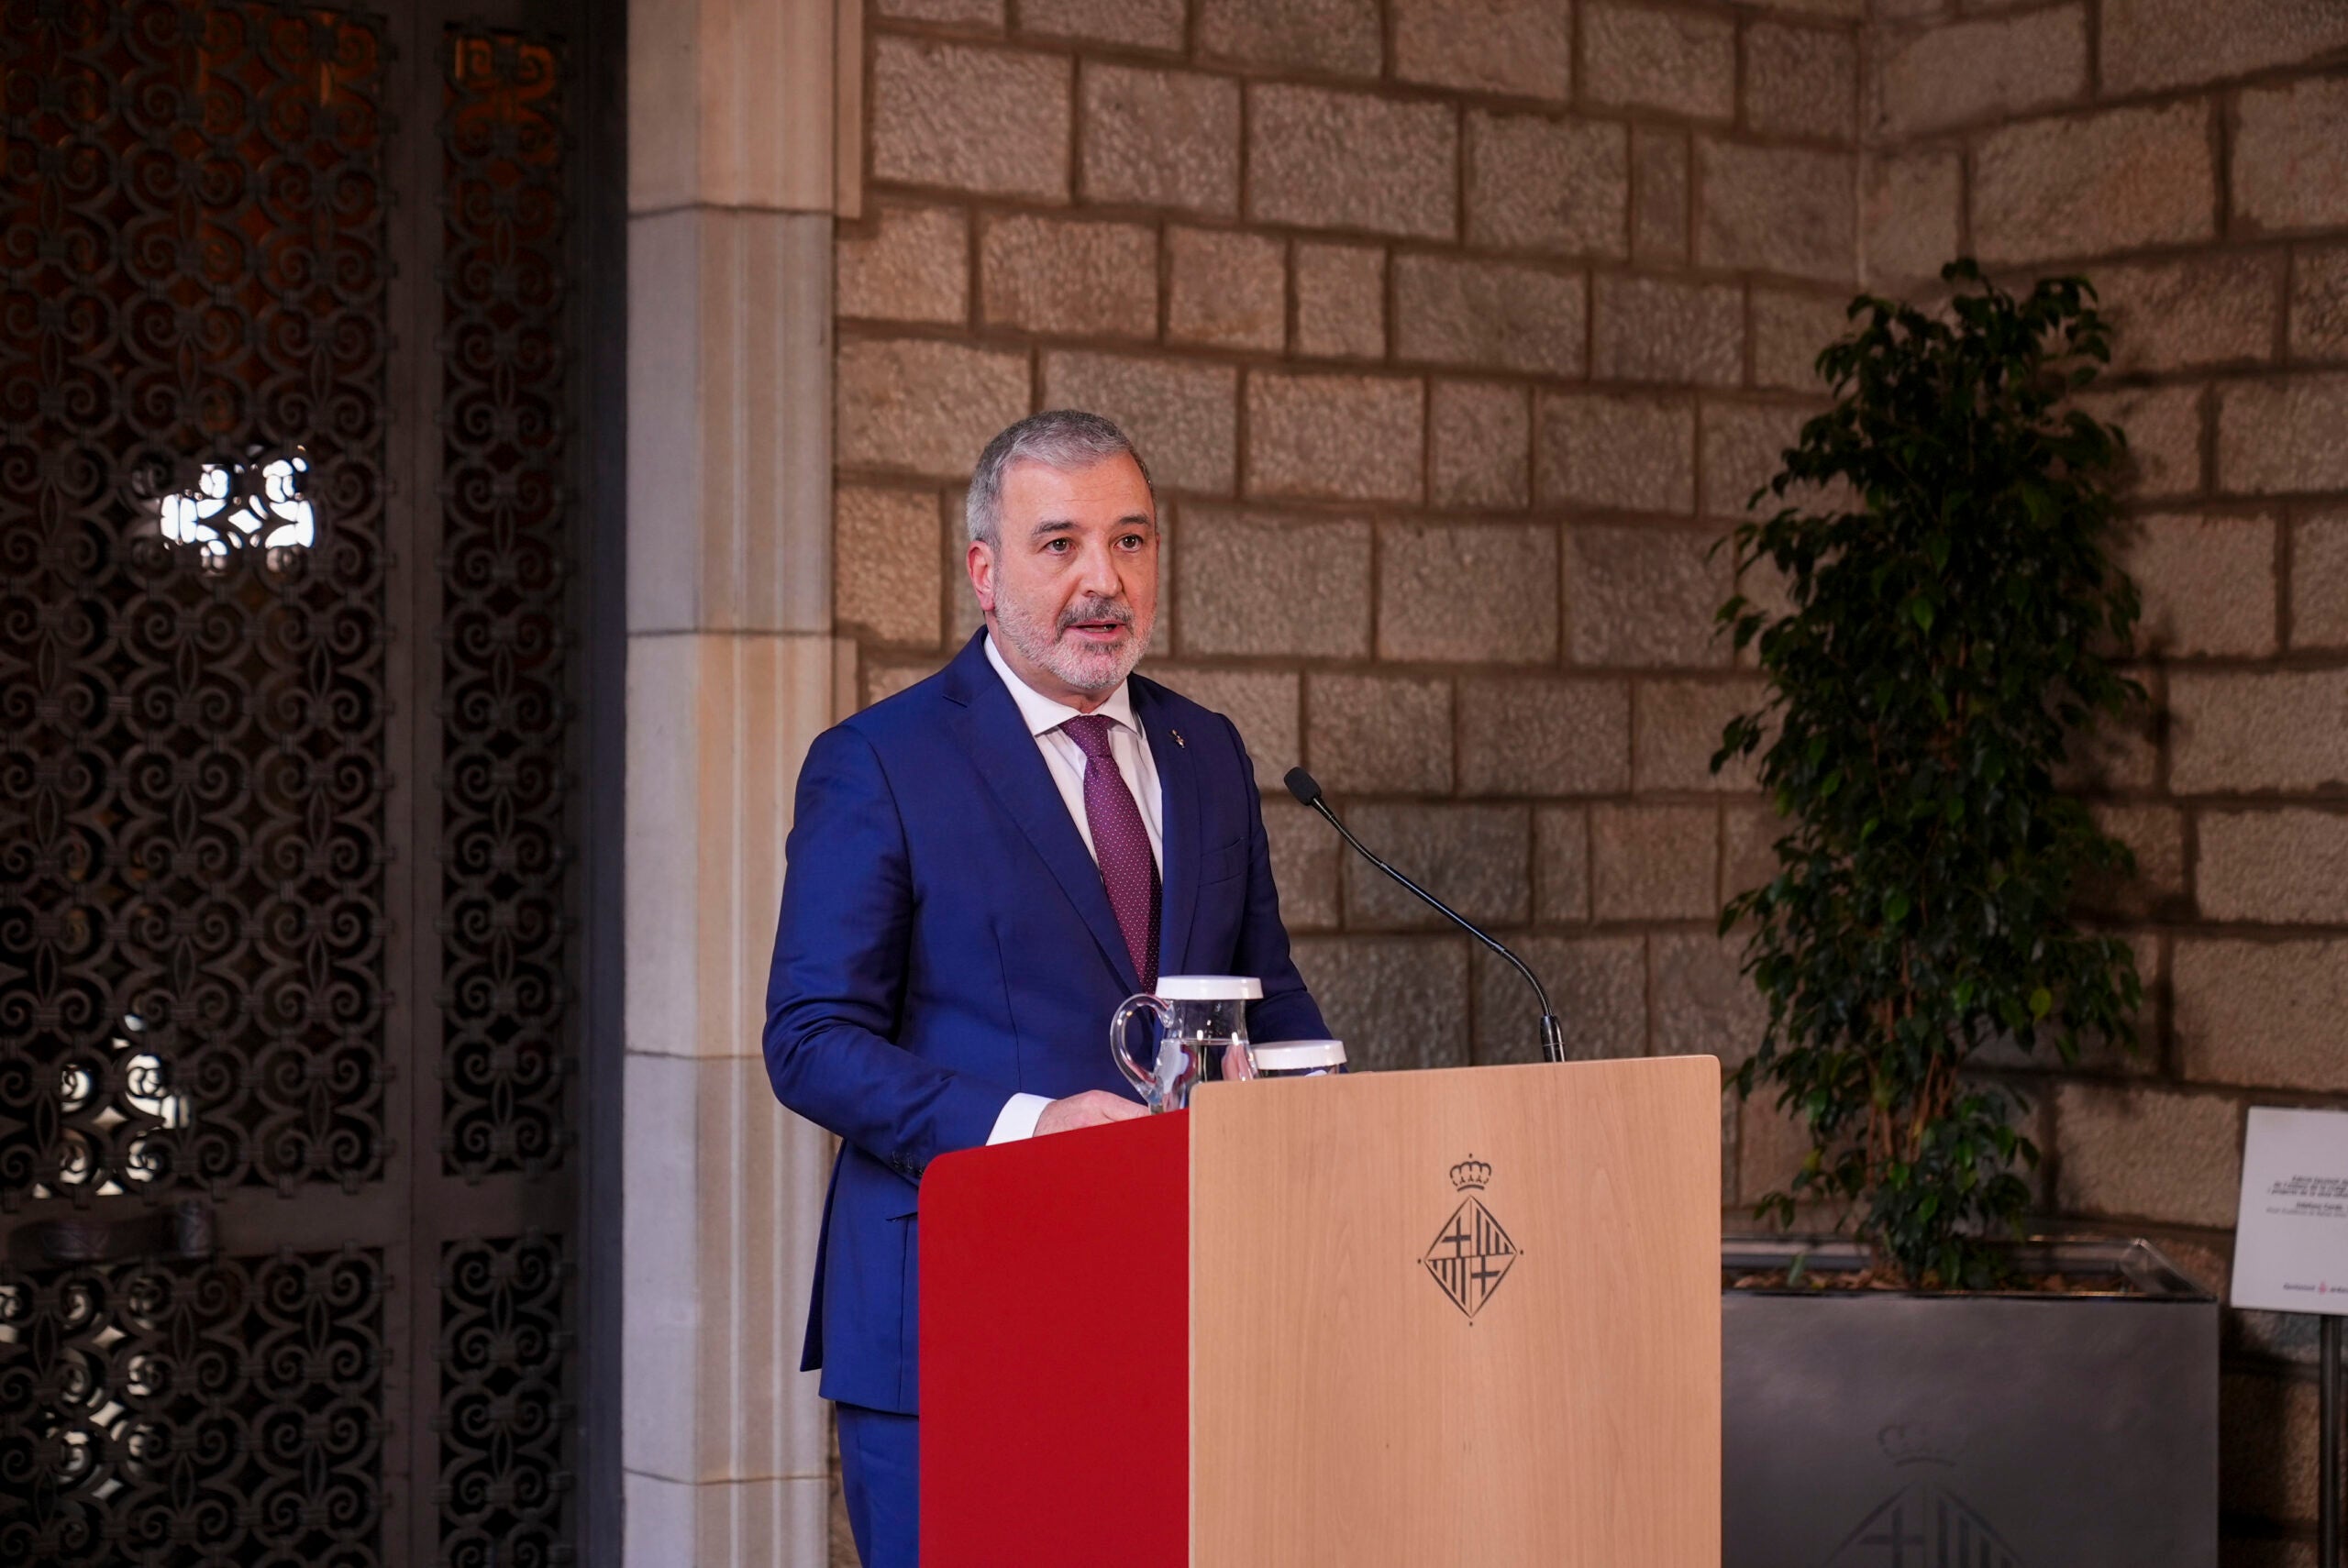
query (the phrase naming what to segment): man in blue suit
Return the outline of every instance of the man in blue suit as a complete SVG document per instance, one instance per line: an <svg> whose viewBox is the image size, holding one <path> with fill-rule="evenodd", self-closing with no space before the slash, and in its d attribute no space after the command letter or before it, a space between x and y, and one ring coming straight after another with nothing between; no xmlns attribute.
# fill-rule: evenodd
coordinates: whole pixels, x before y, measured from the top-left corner
<svg viewBox="0 0 2348 1568"><path fill-rule="evenodd" d="M989 443L968 490L968 569L987 624L942 672L822 734L802 767L768 1000L764 1054L780 1100L842 1138L827 1201L802 1367L822 1369L821 1394L836 1403L845 1493L866 1568L914 1568L917 1552L917 1182L929 1161L952 1151L1144 1114L1109 1055L1106 1024L1118 1001L1169 973L1230 973L1259 977L1264 997L1248 1010L1254 1039L1324 1037L1328 1032L1293 965L1279 910L1252 765L1230 721L1131 672L1150 638L1157 602L1161 543L1148 474L1123 432L1100 416L1063 410L1022 420Z"/></svg>

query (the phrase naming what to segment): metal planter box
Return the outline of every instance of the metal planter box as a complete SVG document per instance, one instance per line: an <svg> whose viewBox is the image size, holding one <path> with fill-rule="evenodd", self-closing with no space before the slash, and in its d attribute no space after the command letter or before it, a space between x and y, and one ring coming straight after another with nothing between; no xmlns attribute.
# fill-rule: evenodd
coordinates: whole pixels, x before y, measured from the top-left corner
<svg viewBox="0 0 2348 1568"><path fill-rule="evenodd" d="M2057 1243L2023 1249L2024 1265L2073 1274L2124 1274L2139 1294L2099 1296L1723 1290L1723 1568L2072 1568L2095 1562L2141 1568L2208 1568L2217 1558L2219 1304L2148 1242ZM1851 1245L1773 1239L1724 1244L1724 1278L1786 1266L1799 1252L1819 1271L1860 1267L1863 1258Z"/></svg>

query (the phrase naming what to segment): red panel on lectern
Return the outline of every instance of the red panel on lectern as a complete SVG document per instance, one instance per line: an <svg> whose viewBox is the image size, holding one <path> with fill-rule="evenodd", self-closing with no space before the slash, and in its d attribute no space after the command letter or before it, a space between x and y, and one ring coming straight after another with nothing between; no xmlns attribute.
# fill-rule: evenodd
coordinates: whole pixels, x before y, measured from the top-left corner
<svg viewBox="0 0 2348 1568"><path fill-rule="evenodd" d="M1188 1113L1175 1113L946 1155L926 1168L920 1191L922 1534L924 1568L1182 1568L1188 1558L1189 1276Z"/></svg>

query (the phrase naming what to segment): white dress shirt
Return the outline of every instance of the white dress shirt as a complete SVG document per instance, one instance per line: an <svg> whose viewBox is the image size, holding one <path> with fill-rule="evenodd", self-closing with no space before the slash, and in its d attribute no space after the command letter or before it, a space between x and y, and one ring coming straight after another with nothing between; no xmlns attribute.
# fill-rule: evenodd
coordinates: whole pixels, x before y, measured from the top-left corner
<svg viewBox="0 0 2348 1568"><path fill-rule="evenodd" d="M1083 799L1085 753L1060 726L1082 712L1038 693L1015 675L989 635L984 646L985 655L1015 701L1089 855L1097 861ZM1094 712L1112 720L1111 750L1120 773L1142 816L1153 856L1163 874L1162 811L1160 782L1146 737L1134 717L1127 682L1121 682ZM1017 1092L1003 1105L988 1140L990 1144L1031 1137L1048 1098Z"/></svg>

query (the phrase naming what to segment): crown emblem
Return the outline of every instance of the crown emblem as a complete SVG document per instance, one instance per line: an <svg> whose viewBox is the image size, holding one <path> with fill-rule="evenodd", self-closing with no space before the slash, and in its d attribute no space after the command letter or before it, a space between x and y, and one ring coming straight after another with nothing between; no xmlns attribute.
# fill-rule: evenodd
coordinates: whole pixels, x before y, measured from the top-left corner
<svg viewBox="0 0 2348 1568"><path fill-rule="evenodd" d="M1948 1435L1923 1422L1887 1425L1877 1434L1877 1444L1895 1465L1927 1463L1947 1466L1955 1465L1956 1445Z"/></svg>
<svg viewBox="0 0 2348 1568"><path fill-rule="evenodd" d="M1490 1164L1476 1160L1472 1155L1449 1168L1449 1177L1456 1190L1482 1190L1488 1184L1493 1172Z"/></svg>

